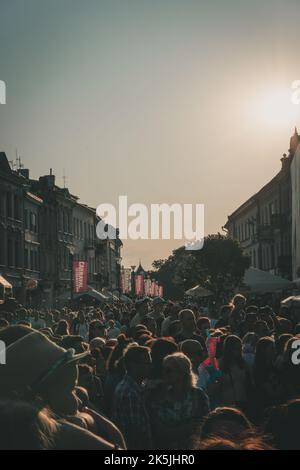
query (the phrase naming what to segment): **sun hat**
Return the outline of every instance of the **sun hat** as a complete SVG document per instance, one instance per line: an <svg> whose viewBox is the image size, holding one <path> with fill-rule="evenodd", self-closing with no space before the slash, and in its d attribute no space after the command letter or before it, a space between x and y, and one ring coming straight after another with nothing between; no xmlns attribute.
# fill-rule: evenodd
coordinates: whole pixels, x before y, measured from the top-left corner
<svg viewBox="0 0 300 470"><path fill-rule="evenodd" d="M154 297L152 303L152 305L156 305L165 304L166 302L163 298L158 296L159 297Z"/></svg>
<svg viewBox="0 0 300 470"><path fill-rule="evenodd" d="M9 345L6 349L6 364L0 366L0 396L4 396L21 395L29 391L38 392L45 389L48 383L52 383L59 379L65 368L69 364L77 361L89 354L88 350L79 354L75 354L75 349L70 349L66 350L56 344L43 334L37 331L32 331Z"/></svg>

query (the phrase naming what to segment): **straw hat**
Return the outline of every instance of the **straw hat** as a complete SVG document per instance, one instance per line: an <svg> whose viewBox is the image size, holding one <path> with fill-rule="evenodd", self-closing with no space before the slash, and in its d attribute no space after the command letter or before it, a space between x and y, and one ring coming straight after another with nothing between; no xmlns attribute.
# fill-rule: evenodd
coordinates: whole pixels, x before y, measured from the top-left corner
<svg viewBox="0 0 300 470"><path fill-rule="evenodd" d="M88 354L88 352L81 353L76 355L74 349L65 350L50 340L43 334L37 331L32 331L9 345L6 350L6 364L0 367L0 396L11 397L15 394L19 396L30 391L37 393L47 389L47 386L58 383L67 366L73 362L77 361Z"/></svg>

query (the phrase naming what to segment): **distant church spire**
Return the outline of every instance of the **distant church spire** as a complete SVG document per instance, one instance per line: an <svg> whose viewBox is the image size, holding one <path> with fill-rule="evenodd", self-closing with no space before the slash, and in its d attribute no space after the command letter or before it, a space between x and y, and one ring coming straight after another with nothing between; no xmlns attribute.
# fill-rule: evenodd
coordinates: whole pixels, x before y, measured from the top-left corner
<svg viewBox="0 0 300 470"><path fill-rule="evenodd" d="M137 268L135 270L135 274L143 274L144 276L145 272L145 271L143 267L142 268L141 260L139 260L139 264Z"/></svg>

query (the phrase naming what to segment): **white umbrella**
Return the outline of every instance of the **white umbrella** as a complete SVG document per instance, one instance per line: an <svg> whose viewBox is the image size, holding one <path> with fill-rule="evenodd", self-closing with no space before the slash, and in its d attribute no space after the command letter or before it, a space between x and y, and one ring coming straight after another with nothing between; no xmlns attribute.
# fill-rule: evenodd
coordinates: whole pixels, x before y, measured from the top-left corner
<svg viewBox="0 0 300 470"><path fill-rule="evenodd" d="M213 295L213 293L209 290L199 285L196 286L186 291L185 293L187 296L196 297L208 297Z"/></svg>
<svg viewBox="0 0 300 470"><path fill-rule="evenodd" d="M86 295L95 299L101 302L105 303L109 301L109 298L102 293L95 290L95 289L91 289L85 292L78 293L74 295L74 299L78 299L81 297Z"/></svg>
<svg viewBox="0 0 300 470"><path fill-rule="evenodd" d="M271 292L287 289L293 288L293 283L290 281L279 276L274 275L266 271L250 267L251 268L247 269L244 276L243 285L252 292L262 293Z"/></svg>

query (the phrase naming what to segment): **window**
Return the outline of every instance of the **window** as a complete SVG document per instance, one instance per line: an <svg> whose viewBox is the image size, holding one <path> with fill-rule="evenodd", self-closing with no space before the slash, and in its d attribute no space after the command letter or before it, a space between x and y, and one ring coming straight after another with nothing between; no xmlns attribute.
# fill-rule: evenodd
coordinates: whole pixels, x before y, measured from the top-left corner
<svg viewBox="0 0 300 470"><path fill-rule="evenodd" d="M30 269L33 270L34 270L34 253L31 249L30 254Z"/></svg>
<svg viewBox="0 0 300 470"><path fill-rule="evenodd" d="M30 231L35 232L37 232L37 215L35 213L31 212L30 213Z"/></svg>
<svg viewBox="0 0 300 470"><path fill-rule="evenodd" d="M28 250L29 249L25 248L24 253L24 266L27 270L28 268Z"/></svg>
<svg viewBox="0 0 300 470"><path fill-rule="evenodd" d="M273 269L275 265L274 247L273 244L270 248L270 268Z"/></svg>
<svg viewBox="0 0 300 470"><path fill-rule="evenodd" d="M266 247L266 269L269 269L269 249L270 248Z"/></svg>
<svg viewBox="0 0 300 470"><path fill-rule="evenodd" d="M34 270L37 271L38 269L38 255L37 251L34 251Z"/></svg>
<svg viewBox="0 0 300 470"><path fill-rule="evenodd" d="M29 227L29 222L28 211L29 210L25 209L24 214L24 219L25 229L27 229L28 231Z"/></svg>
<svg viewBox="0 0 300 470"><path fill-rule="evenodd" d="M16 240L15 245L15 266L18 267L20 265L19 260L20 262L19 257L19 244Z"/></svg>
<svg viewBox="0 0 300 470"><path fill-rule="evenodd" d="M20 220L19 219L19 200L17 195L14 195L14 219Z"/></svg>
<svg viewBox="0 0 300 470"><path fill-rule="evenodd" d="M8 254L7 252L8 258L8 266L13 266L13 251L12 240L10 239L8 239Z"/></svg>
<svg viewBox="0 0 300 470"><path fill-rule="evenodd" d="M11 193L7 192L6 195L6 216L8 217L12 217L12 206Z"/></svg>

